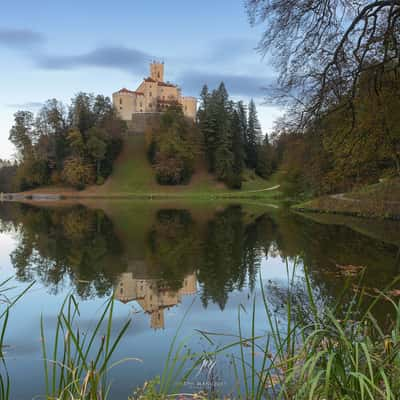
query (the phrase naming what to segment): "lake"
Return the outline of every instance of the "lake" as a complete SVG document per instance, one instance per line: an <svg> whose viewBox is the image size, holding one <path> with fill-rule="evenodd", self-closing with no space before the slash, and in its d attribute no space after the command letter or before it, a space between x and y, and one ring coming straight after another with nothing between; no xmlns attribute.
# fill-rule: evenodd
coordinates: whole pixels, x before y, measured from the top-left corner
<svg viewBox="0 0 400 400"><path fill-rule="evenodd" d="M132 322L114 356L114 361L129 358L141 359L124 362L110 371L113 399L124 399L147 380L160 374L171 343L181 323L179 334L194 351L205 351L233 340L228 335L237 334L239 308L244 334L250 334L251 310L254 297L257 316L263 306L260 293L262 283L269 302L277 314L283 309L282 294L296 259L299 263L295 271L301 292L305 265L314 290L320 300L328 305L338 299L346 281L354 291L359 283L359 274L353 274L354 267L365 267L364 284L372 290L385 288L400 272L400 223L392 221L376 221L346 217L296 214L272 204L219 202L111 201L96 200L78 204L62 202L55 205L6 203L0 204L0 281L12 276L10 296L15 295L34 281L34 285L12 310L5 340L5 360L11 380L11 399L25 399L44 394L43 363L41 349L40 320L42 315L46 334L49 338L54 337L58 310L66 297L72 293L80 303L79 327L84 331L92 329L109 296L115 295L114 325L115 331L129 318ZM228 393L234 387L231 354L218 356L213 373L213 384ZM187 382L186 389L192 391L209 388L210 383L203 371L199 371ZM215 338L215 344L211 345L197 330L224 334ZM265 318L256 319L256 334L263 334L267 328ZM378 318L385 318L385 304L379 304L375 311Z"/></svg>

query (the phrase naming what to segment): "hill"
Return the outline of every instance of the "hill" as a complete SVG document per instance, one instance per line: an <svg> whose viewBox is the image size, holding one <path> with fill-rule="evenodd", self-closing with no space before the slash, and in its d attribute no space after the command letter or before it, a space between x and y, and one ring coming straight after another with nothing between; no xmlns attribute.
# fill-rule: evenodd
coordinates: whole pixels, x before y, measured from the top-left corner
<svg viewBox="0 0 400 400"><path fill-rule="evenodd" d="M195 171L189 184L173 186L161 185L157 183L153 169L147 158L145 140L144 135L133 135L125 138L122 151L114 164L113 172L102 186L94 185L80 191L70 187L58 186L44 186L18 194L11 195L14 200L22 200L34 196L33 200L39 200L43 202L57 200L61 197L73 199L80 198L185 198L212 199L216 198L247 199L271 199L280 196L279 185L276 181L276 176L267 181L261 178L252 171L248 170L244 171L244 181L241 190L229 190L224 183L217 181L213 175L208 172L204 160L198 159L196 163Z"/></svg>
<svg viewBox="0 0 400 400"><path fill-rule="evenodd" d="M132 195L178 197L185 196L208 197L212 196L235 197L271 197L272 193L277 194L275 190L265 190L273 187L277 188L273 181L267 181L257 176L253 173L249 171L245 171L245 181L241 190L230 190L222 183L216 180L214 176L208 173L203 159L199 159L196 164L196 170L189 184L185 185L171 186L161 185L157 183L153 169L146 156L146 147L144 135L136 135L125 138L123 149L114 166L114 170L112 174L102 186L93 186L82 192L87 194L103 196Z"/></svg>

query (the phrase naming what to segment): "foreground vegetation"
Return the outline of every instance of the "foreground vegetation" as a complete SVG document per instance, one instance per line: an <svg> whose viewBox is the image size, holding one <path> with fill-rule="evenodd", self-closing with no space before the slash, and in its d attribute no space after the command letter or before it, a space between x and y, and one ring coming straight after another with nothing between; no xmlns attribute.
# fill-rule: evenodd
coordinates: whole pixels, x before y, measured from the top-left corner
<svg viewBox="0 0 400 400"><path fill-rule="evenodd" d="M328 306L326 301L313 292L306 270L304 280L295 277L299 267L294 260L294 265L287 264L287 283L282 287L270 283L265 287L261 285L261 300L264 305L262 315L256 314L255 297L250 312L252 319L250 336L244 336L241 315L246 311L241 305L238 310L238 333L227 332L226 336L233 339L230 343L218 346L214 341L222 333L199 332L208 342L212 351L199 354L194 353L178 340L178 334L184 323L183 319L172 342L161 376L147 383L133 394L131 399L165 399L178 396L183 390L185 381L207 362L222 354L230 354L236 387L223 389L232 393L231 399L371 399L397 399L400 394L400 303L394 300L397 292L389 288L383 293L362 286L362 271L352 266L347 267L350 275L359 274L358 285L347 284L333 305ZM129 326L130 320L126 321L116 333L113 324L113 313L114 303L112 298L106 303L96 324L90 332L82 332L79 327L79 306L73 296L69 296L62 306L58 315L54 338L48 338L43 319L41 323L45 399L103 400L110 397L110 388L107 376L109 370L117 364L135 359L113 361L112 356ZM13 300L7 300L0 315L2 349L9 315L12 307L30 287ZM0 384L2 399L8 399L13 378L7 376L6 359L1 352L2 368ZM384 319L377 319L374 313L374 307L383 300L392 309ZM224 398L221 392L213 391L208 393L188 394L182 398ZM265 320L265 333L256 331L256 320ZM0 287L2 297L5 290L6 281ZM276 306L283 302L285 306L279 311Z"/></svg>

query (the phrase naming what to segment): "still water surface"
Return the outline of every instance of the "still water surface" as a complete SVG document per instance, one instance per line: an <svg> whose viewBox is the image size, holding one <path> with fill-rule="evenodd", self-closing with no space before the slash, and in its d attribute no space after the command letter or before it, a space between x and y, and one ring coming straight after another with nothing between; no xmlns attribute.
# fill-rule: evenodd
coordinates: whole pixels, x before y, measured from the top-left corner
<svg viewBox="0 0 400 400"><path fill-rule="evenodd" d="M130 202L112 201L78 205L63 203L60 207L16 204L1 204L0 209L0 281L12 275L15 293L34 281L34 286L15 307L10 318L6 340L6 360L11 379L12 399L28 399L44 393L43 365L41 356L40 319L42 314L48 337L54 334L56 318L60 305L68 294L73 293L81 303L80 329L92 328L103 305L113 293L116 299L114 324L115 332L128 318L133 321L115 356L115 360L130 357L140 358L142 362L127 362L113 369L110 375L115 399L126 399L138 385L160 373L172 339L184 315L188 311L181 333L194 351L209 350L209 345L195 329L223 333L237 333L237 317L240 304L249 311L255 295L257 311L261 314L260 275L265 286L268 299L278 313L282 306L279 289L285 287L287 280L287 264L291 270L294 258L300 259L300 267L296 272L300 282L303 274L302 265L307 265L314 290L324 302L329 303L337 298L348 276L340 266L352 265L366 267L365 282L369 288L383 288L400 273L400 224L395 222L377 222L347 218L313 216L307 217L259 204ZM217 384L229 391L233 383L229 357L220 356L216 365ZM206 389L205 378L200 373L187 383L187 390ZM257 318L256 334L264 334L267 328L264 318ZM244 331L249 334L251 314L242 313ZM383 305L377 312L383 318L386 309ZM217 340L219 345L228 339L221 335Z"/></svg>

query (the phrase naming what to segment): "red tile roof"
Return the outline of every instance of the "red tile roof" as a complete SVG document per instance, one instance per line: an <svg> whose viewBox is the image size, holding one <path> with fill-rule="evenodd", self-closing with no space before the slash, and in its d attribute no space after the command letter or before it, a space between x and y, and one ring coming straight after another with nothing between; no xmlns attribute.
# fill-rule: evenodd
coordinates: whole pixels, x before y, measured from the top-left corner
<svg viewBox="0 0 400 400"><path fill-rule="evenodd" d="M119 90L118 93L134 93L134 92L125 88L123 88Z"/></svg>
<svg viewBox="0 0 400 400"><path fill-rule="evenodd" d="M155 83L157 81L155 80L150 77L147 78L145 78L144 81L147 82Z"/></svg>
<svg viewBox="0 0 400 400"><path fill-rule="evenodd" d="M144 95L144 93L136 91L132 91L125 88L123 88L117 92L120 93L129 93L139 95Z"/></svg>

